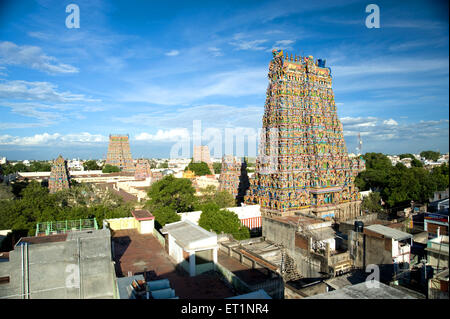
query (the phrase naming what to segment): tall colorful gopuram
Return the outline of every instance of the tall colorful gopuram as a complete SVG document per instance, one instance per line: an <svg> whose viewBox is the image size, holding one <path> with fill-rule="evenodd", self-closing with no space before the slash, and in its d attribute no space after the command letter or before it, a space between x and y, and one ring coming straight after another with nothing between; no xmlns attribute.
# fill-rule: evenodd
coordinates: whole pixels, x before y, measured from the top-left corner
<svg viewBox="0 0 450 319"><path fill-rule="evenodd" d="M226 155L222 157L222 161L221 172L219 178L219 192L224 190L228 192L236 198L238 195L240 181L241 169L242 164L240 159L230 155Z"/></svg>
<svg viewBox="0 0 450 319"><path fill-rule="evenodd" d="M61 190L70 188L69 177L69 172L67 167L67 163L61 155L53 162L50 175L48 187L50 193L54 193Z"/></svg>
<svg viewBox="0 0 450 319"><path fill-rule="evenodd" d="M135 175L135 179L138 180L144 180L150 177L151 179L152 175L151 168L149 161L146 159L138 159L136 164Z"/></svg>
<svg viewBox="0 0 450 319"><path fill-rule="evenodd" d="M337 114L332 86L331 68L325 67L325 60L314 61L312 56L306 57L284 55L282 50L274 51L268 74L269 82L263 119L263 126L254 176L250 179L250 187L246 197L246 204L260 204L264 216L290 215L301 212L325 218L334 218L338 220L345 220L359 216L361 203L358 190L354 184L354 179L359 172L366 168L363 158L349 159L343 135L343 128Z"/></svg>
<svg viewBox="0 0 450 319"><path fill-rule="evenodd" d="M129 140L129 135L109 135L109 141L107 157L105 164L108 164L119 167L123 171L130 172L134 172L135 168L132 157L130 149Z"/></svg>

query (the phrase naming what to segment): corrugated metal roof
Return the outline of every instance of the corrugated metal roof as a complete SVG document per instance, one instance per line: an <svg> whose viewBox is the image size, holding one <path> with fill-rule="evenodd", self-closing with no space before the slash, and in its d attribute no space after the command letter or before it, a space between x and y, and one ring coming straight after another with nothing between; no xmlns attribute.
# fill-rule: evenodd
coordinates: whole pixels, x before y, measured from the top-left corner
<svg viewBox="0 0 450 319"><path fill-rule="evenodd" d="M384 226L379 224L374 224L376 225L370 225L365 228L369 230L377 233L389 238L392 238L396 240L401 240L414 237L413 236L413 235L396 229Z"/></svg>

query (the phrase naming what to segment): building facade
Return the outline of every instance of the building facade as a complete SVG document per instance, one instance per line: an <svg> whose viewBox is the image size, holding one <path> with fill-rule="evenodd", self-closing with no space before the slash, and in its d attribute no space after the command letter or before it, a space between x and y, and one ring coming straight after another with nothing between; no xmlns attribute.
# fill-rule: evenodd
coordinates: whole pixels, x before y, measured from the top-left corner
<svg viewBox="0 0 450 319"><path fill-rule="evenodd" d="M256 162L255 174L250 180L250 188L246 197L246 204L259 204L264 214L269 216L278 215L292 215L296 212L312 213L319 217L335 218L343 220L360 215L360 200L358 190L354 184L354 179L359 172L365 168L365 163L362 157L349 159L343 135L343 127L338 118L331 83L331 69L325 67L325 61L321 60L314 62L313 57L285 57L282 50L274 51L272 60L269 65L269 78L259 153Z"/></svg>
<svg viewBox="0 0 450 319"><path fill-rule="evenodd" d="M135 169L130 149L129 140L129 135L109 135L109 141L107 157L105 164L107 164L119 167L122 171L133 172Z"/></svg>

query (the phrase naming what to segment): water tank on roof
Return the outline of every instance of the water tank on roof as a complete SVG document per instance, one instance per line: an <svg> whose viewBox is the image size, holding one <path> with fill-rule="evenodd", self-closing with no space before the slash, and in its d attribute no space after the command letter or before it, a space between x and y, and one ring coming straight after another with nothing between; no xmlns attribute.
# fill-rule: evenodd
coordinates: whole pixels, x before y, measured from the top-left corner
<svg viewBox="0 0 450 319"><path fill-rule="evenodd" d="M364 224L362 221L355 221L354 226L354 230L355 232L359 232L361 233L363 232Z"/></svg>
<svg viewBox="0 0 450 319"><path fill-rule="evenodd" d="M318 59L318 67L325 67L326 60L320 59Z"/></svg>

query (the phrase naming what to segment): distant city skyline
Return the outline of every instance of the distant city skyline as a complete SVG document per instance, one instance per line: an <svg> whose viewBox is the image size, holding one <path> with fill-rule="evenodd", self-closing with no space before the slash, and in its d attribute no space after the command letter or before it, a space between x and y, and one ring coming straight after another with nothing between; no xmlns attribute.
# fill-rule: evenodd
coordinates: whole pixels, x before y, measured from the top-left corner
<svg viewBox="0 0 450 319"><path fill-rule="evenodd" d="M208 129L222 132L227 128L248 128L256 131L261 128L267 84L267 67L274 48L283 49L288 53L326 59L326 66L331 67L338 116L343 125L348 153L356 153L359 132L363 140L362 153L377 152L388 154L415 153L426 150L448 153L449 127L449 68L448 3L444 1L376 2L380 9L380 29L368 29L365 25L367 1L318 1L311 3L296 1L268 1L246 2L235 1L193 2L139 2L73 1L80 9L80 28L67 28L65 22L68 15L65 2L41 0L33 2L3 1L0 8L0 156L13 160L51 160L61 154L64 158L106 158L109 134L129 134L132 157L168 158L174 144L189 136L191 157L193 120L200 120L206 137L202 144L209 145Z"/></svg>

